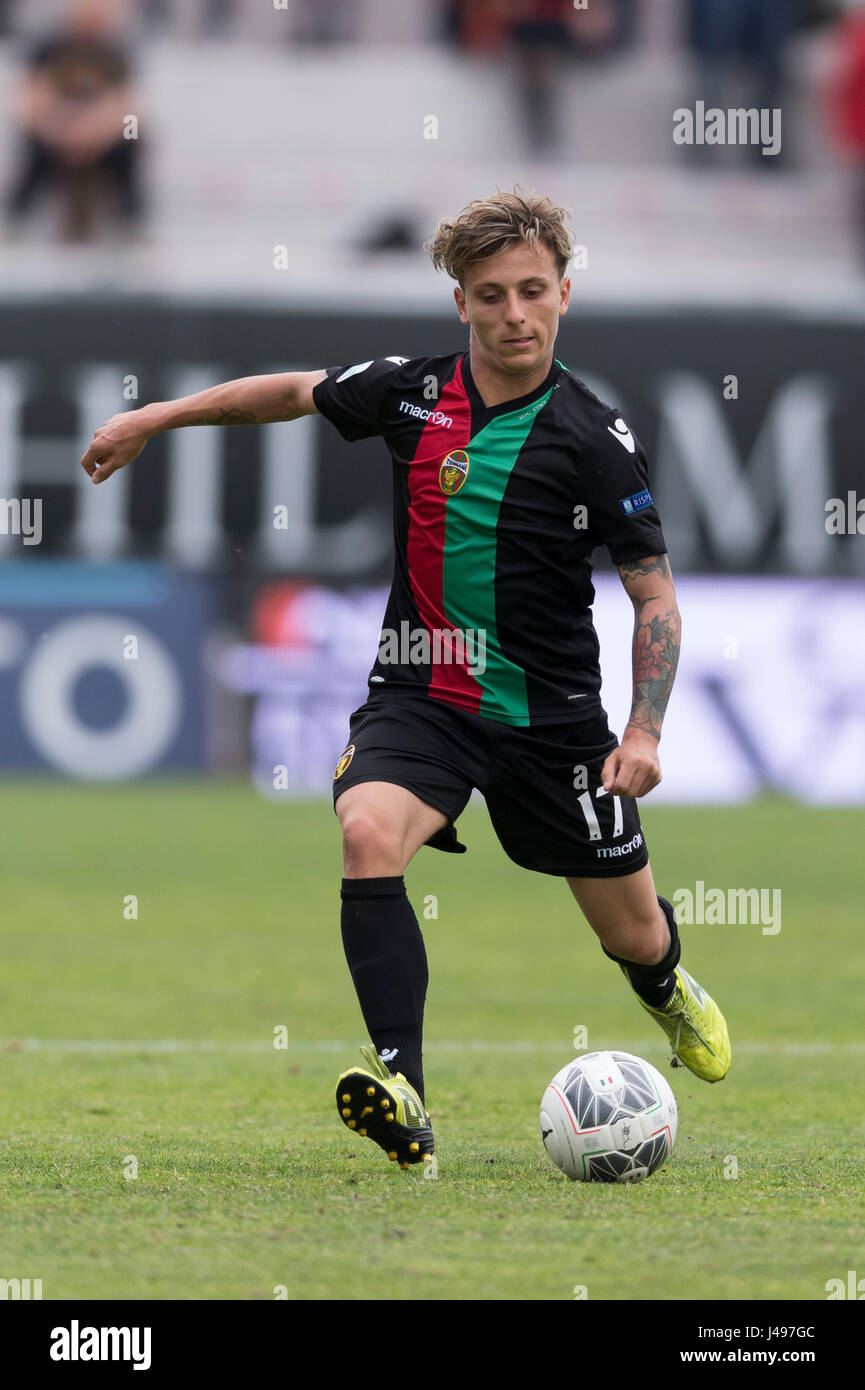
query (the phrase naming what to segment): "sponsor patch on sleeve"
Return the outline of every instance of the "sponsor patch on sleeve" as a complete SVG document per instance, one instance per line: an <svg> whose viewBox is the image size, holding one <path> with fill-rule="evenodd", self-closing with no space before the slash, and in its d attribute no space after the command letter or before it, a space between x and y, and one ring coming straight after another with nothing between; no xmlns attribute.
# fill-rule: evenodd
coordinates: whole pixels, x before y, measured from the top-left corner
<svg viewBox="0 0 865 1390"><path fill-rule="evenodd" d="M647 489L640 492L619 500L619 504L624 514L629 515L652 505L653 500L651 496L650 491Z"/></svg>

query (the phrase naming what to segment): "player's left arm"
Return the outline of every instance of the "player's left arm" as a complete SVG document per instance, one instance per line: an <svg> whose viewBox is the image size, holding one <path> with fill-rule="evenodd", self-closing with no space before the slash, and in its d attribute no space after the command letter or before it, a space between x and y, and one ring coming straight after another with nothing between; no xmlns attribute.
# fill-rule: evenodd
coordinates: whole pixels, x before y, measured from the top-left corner
<svg viewBox="0 0 865 1390"><path fill-rule="evenodd" d="M609 793L640 797L651 791L661 780L658 746L662 724L677 669L681 639L681 622L669 561L666 553L617 564L617 570L634 607L635 619L632 648L633 694L631 713L619 747L609 755L602 771L602 783Z"/></svg>

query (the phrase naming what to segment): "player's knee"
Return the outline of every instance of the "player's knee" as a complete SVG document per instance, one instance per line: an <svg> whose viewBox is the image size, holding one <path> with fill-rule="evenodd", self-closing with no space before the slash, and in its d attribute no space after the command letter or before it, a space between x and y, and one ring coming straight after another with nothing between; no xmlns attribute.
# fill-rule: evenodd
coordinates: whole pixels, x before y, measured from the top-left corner
<svg viewBox="0 0 865 1390"><path fill-rule="evenodd" d="M357 873L380 875L397 874L402 872L401 854L402 850L402 837L394 827L385 822L373 812L363 807L358 807L349 811L341 820L344 865L348 874Z"/></svg>

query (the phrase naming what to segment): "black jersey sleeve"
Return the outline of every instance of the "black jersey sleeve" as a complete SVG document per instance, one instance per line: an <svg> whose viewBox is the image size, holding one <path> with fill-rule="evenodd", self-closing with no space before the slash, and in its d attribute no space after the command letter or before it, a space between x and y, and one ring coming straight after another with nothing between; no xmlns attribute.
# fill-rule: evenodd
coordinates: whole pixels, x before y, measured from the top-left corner
<svg viewBox="0 0 865 1390"><path fill-rule="evenodd" d="M313 388L313 401L319 413L331 422L346 440L353 441L381 434L384 422L383 405L395 374L409 359L398 356L389 356L351 365L328 368L326 377Z"/></svg>
<svg viewBox="0 0 865 1390"><path fill-rule="evenodd" d="M664 553L667 549L659 517L650 490L647 460L640 442L616 411L610 411L593 430L582 450L582 470L585 481L589 484L587 501L589 533L594 546L606 545L615 564Z"/></svg>

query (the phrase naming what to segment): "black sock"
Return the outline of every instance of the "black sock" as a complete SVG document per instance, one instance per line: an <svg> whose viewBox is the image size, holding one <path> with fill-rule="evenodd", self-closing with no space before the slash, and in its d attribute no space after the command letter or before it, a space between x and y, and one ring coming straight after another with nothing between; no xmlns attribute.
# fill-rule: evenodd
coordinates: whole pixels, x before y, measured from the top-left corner
<svg viewBox="0 0 865 1390"><path fill-rule="evenodd" d="M624 960L613 955L603 947L605 954L623 967L635 991L652 1008L660 1008L671 998L675 985L674 971L680 959L681 949L673 908L669 901L659 896L658 901L666 917L670 933L670 946L662 960L654 965L644 965Z"/></svg>
<svg viewBox="0 0 865 1390"><path fill-rule="evenodd" d="M414 911L407 898L403 876L343 880L341 920L343 946L366 1026L374 1046L392 1072L401 1072L424 1100L422 1057L422 1025L428 978L427 959L422 934Z"/></svg>

